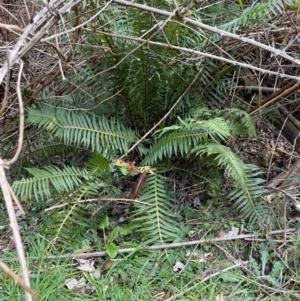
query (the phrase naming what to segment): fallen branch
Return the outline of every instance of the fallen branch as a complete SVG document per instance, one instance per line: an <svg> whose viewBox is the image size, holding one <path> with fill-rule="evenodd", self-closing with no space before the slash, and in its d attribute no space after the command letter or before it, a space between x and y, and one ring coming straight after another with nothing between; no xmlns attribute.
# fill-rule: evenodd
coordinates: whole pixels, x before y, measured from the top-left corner
<svg viewBox="0 0 300 301"><path fill-rule="evenodd" d="M46 212L57 209L67 206L75 204L83 203L98 202L102 202L100 201L107 202L126 202L124 203L132 202L142 204L147 206L151 206L149 203L140 201L136 199L122 198L92 198L94 199L77 200L79 201L69 202L52 206L43 210Z"/></svg>
<svg viewBox="0 0 300 301"><path fill-rule="evenodd" d="M243 234L234 236L218 238L208 239L204 239L192 241L178 243L174 243L161 245L156 245L148 247L141 247L121 249L118 250L118 254L131 253L131 252L147 250L159 250L172 248L192 246L194 245L206 243L208 244L221 241L239 240L242 239L256 238L255 234ZM99 252L95 252L76 254L72 253L61 255L50 255L45 257L45 259L63 259L70 258L79 259L96 257L100 257L107 256L107 251L101 251ZM285 230L276 230L265 234L268 235L272 235L281 234L285 233ZM292 228L286 230L286 233L292 233L297 230ZM38 258L33 258L36 259Z"/></svg>
<svg viewBox="0 0 300 301"><path fill-rule="evenodd" d="M206 52L184 47L173 45L169 43L165 43L149 40L151 39L144 39L139 37L135 37L117 34L101 31L97 32L102 35L113 37L121 39L129 40L141 43L146 43L150 45L153 45L170 49L174 49L179 51L188 52L194 55L198 55L200 57L206 57L224 62L231 65L238 66L260 72L264 74L279 76L282 78L288 78L293 80L296 82L300 80L299 76L292 75L280 73L276 71L269 70L254 66L250 64L244 63L231 59L222 56L216 55ZM84 29L87 31L92 31L88 29ZM277 92L278 90L274 90Z"/></svg>
<svg viewBox="0 0 300 301"><path fill-rule="evenodd" d="M10 30L14 30L21 33L23 32L23 29L16 25L12 25L8 24L0 23L0 28L2 28Z"/></svg>

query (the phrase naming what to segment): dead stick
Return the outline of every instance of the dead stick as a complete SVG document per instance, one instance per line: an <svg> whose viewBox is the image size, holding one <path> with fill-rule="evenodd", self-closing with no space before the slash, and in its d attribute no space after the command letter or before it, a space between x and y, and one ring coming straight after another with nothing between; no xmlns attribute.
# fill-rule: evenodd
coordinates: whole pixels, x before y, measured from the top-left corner
<svg viewBox="0 0 300 301"><path fill-rule="evenodd" d="M117 250L119 254L130 253L135 251L152 250L158 250L170 248L174 248L187 246L191 246L199 244L208 243L212 243L220 241L225 241L241 239L247 239L257 237L253 234L243 234L241 235L227 237L208 239L204 239L193 241L178 243L174 243L162 245L156 245L148 247L141 247L121 249ZM45 257L45 259L59 259L74 258L78 259L96 257L102 257L107 255L107 251L99 251L101 252L96 252L76 254L72 253L61 255L50 255ZM268 235L282 234L285 230L276 230L268 233ZM286 230L287 233L291 233L297 230L292 228ZM33 258L36 259L38 258Z"/></svg>

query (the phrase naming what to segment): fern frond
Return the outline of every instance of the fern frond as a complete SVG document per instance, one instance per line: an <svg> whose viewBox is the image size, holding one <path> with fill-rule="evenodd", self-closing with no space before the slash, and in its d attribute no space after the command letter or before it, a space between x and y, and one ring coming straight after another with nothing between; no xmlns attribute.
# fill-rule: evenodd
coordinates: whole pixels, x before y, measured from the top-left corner
<svg viewBox="0 0 300 301"><path fill-rule="evenodd" d="M236 185L234 189L228 196L230 200L234 202L238 210L242 213L245 218L249 218L251 222L260 222L266 218L269 214L270 210L267 204L261 197L268 192L262 186L266 183L261 177L262 173L258 167L250 164L246 164L245 168L247 179L247 189L246 189L240 185Z"/></svg>
<svg viewBox="0 0 300 301"><path fill-rule="evenodd" d="M166 186L166 178L156 173L148 175L143 187L141 190L139 200L148 204L135 203L135 210L133 215L134 223L138 226L137 230L147 237L147 243L156 243L154 242L164 243L174 241L179 239L178 217L173 212L173 199L169 192L168 188Z"/></svg>
<svg viewBox="0 0 300 301"><path fill-rule="evenodd" d="M190 108L188 112L185 114L185 118L193 118L199 120L205 120L210 119L214 117L214 112L207 107L203 105L194 106Z"/></svg>
<svg viewBox="0 0 300 301"><path fill-rule="evenodd" d="M219 107L221 103L225 103L224 95L228 95L231 90L234 83L230 74L228 76L229 71L223 71L213 76L213 72L218 68L218 65L213 61L209 59L205 59L200 65L199 67L202 71L201 75L199 79L200 83L198 85L206 88L199 90L201 100L202 98L206 103L211 105L213 104ZM205 41L203 47L205 47L205 51L207 51L207 41ZM208 38L211 39L211 36Z"/></svg>
<svg viewBox="0 0 300 301"><path fill-rule="evenodd" d="M258 3L254 5L252 5L241 11L239 10L237 5L235 5L235 13L233 13L233 7L228 8L231 10L229 19L230 21L226 22L219 26L219 28L227 31L234 32L240 27L243 27L249 24L262 23L262 20L266 20L271 17L269 13L270 12L269 10L270 2L266 2L268 3Z"/></svg>
<svg viewBox="0 0 300 301"><path fill-rule="evenodd" d="M39 201L47 198L53 197L53 189L55 189L56 193L69 192L75 188L82 184L83 179L87 180L91 178L90 173L86 170L67 166L62 170L55 166L48 166L43 169L29 168L25 169L34 177L26 179L24 178L19 181L15 181L12 187L16 195L23 199L30 199L34 195L35 199Z"/></svg>
<svg viewBox="0 0 300 301"><path fill-rule="evenodd" d="M235 154L234 154L230 148L220 144L211 143L195 147L190 153L202 156L205 155L212 158L214 163L221 168L225 170L225 173L236 181L236 183L240 183L243 187L247 187L247 178L245 169L245 165L239 157Z"/></svg>
<svg viewBox="0 0 300 301"><path fill-rule="evenodd" d="M193 149L192 153L202 156L207 155L209 160L211 158L216 165L224 169L227 175L235 180L235 189L229 194L229 198L234 201L238 209L243 214L244 218L248 218L252 221L260 220L266 217L268 213L268 207L263 203L258 200L265 191L262 186L263 180L259 177L261 173L256 165L247 165L242 162L242 160L227 147L219 144L207 144L209 145L199 146Z"/></svg>
<svg viewBox="0 0 300 301"><path fill-rule="evenodd" d="M93 181L89 180L85 182L68 196L62 199L63 204L60 206L56 203L57 206L50 211L39 214L42 221L38 227L38 231L49 240L51 241L51 245L59 248L68 249L74 245L78 245L86 235L87 231L91 229L95 226L94 221L94 217L95 210L100 211L102 206L98 201L96 205L90 205L92 204L81 202L85 199L91 197L96 198L100 198L103 196L111 196L115 191L104 182L100 183L98 178ZM68 204L71 200L73 204Z"/></svg>
<svg viewBox="0 0 300 301"><path fill-rule="evenodd" d="M217 118L206 120L201 120L199 121L191 118L183 121L179 124L164 128L155 133L159 134L155 144L150 150L148 155L145 160L145 164L152 164L158 160L162 159L164 157L170 157L173 155L179 155L183 156L189 154L191 149L197 145L208 143L208 141L223 141L230 136L230 128L223 118Z"/></svg>
<svg viewBox="0 0 300 301"><path fill-rule="evenodd" d="M72 205L66 206L58 210L53 210L42 216L42 221L37 230L51 242L51 248L55 245L56 249L58 247L65 249L71 248L72 250L74 245L79 245L83 238L87 230L91 228L91 215L90 208L82 204Z"/></svg>
<svg viewBox="0 0 300 301"><path fill-rule="evenodd" d="M224 109L219 111L216 115L223 118L229 122L234 133L239 134L246 134L250 137L254 137L256 133L255 126L255 125L250 115L245 111L235 108L227 108L229 109Z"/></svg>
<svg viewBox="0 0 300 301"><path fill-rule="evenodd" d="M214 111L202 105L203 106L192 107L185 116L185 119L208 120L217 117L221 118L226 121L231 130L235 134L246 134L250 137L254 137L256 132L255 129L255 125L250 115L245 111L241 110L237 108L227 108L220 110Z"/></svg>
<svg viewBox="0 0 300 301"><path fill-rule="evenodd" d="M91 159L87 162L86 167L88 171L89 171L91 175L96 175L100 173L107 172L109 171L109 164L105 159L103 155L99 153L94 153Z"/></svg>
<svg viewBox="0 0 300 301"><path fill-rule="evenodd" d="M112 150L124 152L126 153L132 143L136 141L137 137L133 131L126 128L115 120L114 119L108 120L104 117L97 116L80 111L80 112L64 110L64 109L53 108L45 105L38 109L28 108L28 121L33 124L45 128L58 138L68 144L78 146L83 146L88 149L104 154L105 157L111 158L113 155Z"/></svg>

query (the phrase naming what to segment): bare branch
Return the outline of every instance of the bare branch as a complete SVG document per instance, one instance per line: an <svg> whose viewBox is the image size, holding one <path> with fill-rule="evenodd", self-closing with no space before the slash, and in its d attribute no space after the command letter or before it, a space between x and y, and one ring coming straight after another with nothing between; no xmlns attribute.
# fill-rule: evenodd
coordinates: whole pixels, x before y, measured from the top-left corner
<svg viewBox="0 0 300 301"><path fill-rule="evenodd" d="M151 204L137 200L138 199L120 198L97 198L93 199L90 199L82 200L71 202L55 205L51 207L44 209L44 212L46 212L60 208L73 204L85 203L98 202L102 202L100 201L107 202L122 202L126 203L130 202L142 204L147 206L151 206Z"/></svg>
<svg viewBox="0 0 300 301"><path fill-rule="evenodd" d="M9 62L10 66L12 66L29 51L41 40L43 36L49 32L52 27L59 19L60 14L68 13L72 7L75 6L83 0L72 1L63 6L60 10L57 11L57 7L64 3L64 0L54 0L47 3L53 12L57 12L57 15L50 14L47 7L44 7L33 19L33 23L28 25L24 30L23 33L11 51L9 57ZM6 61L0 69L0 83L2 83L4 77L7 72L8 66ZM34 33L33 37L31 39L30 36Z"/></svg>
<svg viewBox="0 0 300 301"><path fill-rule="evenodd" d="M155 245L148 247L141 247L133 248L119 249L118 252L119 254L130 253L135 251L150 250L158 250L174 248L180 247L184 247L207 243L207 244L222 241L227 241L241 239L247 239L256 238L257 236L253 234L239 234L241 235L234 236L208 239L204 239L192 241L176 243L165 244L161 245ZM107 251L102 251L100 252L96 252L77 254L52 255L46 256L45 259L53 259L74 258L85 258L100 257L107 256ZM284 234L285 230L276 230L265 234L267 235ZM286 229L286 233L292 233L296 231L296 229L292 228L290 229Z"/></svg>
<svg viewBox="0 0 300 301"><path fill-rule="evenodd" d="M281 73L261 68L248 64L229 59L219 56L204 52L184 47L153 41L149 40L151 39L146 40L141 38L132 37L128 36L123 36L116 34L111 33L101 32L101 34L105 35L122 39L125 39L148 44L177 50L187 52L198 55L202 57L206 57L229 63L235 66L239 66L245 68L254 70L267 74L278 76L282 78L287 78L295 80L300 81L300 77Z"/></svg>
<svg viewBox="0 0 300 301"><path fill-rule="evenodd" d="M6 52L7 54L7 62L8 66L6 78L6 85L4 97L3 101L0 108L0 117L3 114L7 106L8 102L8 98L10 83L10 70L9 65L8 52L8 48Z"/></svg>
<svg viewBox="0 0 300 301"><path fill-rule="evenodd" d="M24 134L24 110L22 98L20 85L22 72L23 68L23 63L24 62L20 61L20 68L18 76L17 88L17 92L19 104L19 113L20 117L19 132L18 143L18 147L14 156L12 159L6 162L6 166L8 166L15 162L17 159L21 151L22 147L23 140Z"/></svg>
<svg viewBox="0 0 300 301"><path fill-rule="evenodd" d="M23 29L20 27L16 25L12 25L8 24L0 23L0 28L2 28L10 30L14 30L21 33L23 32Z"/></svg>
<svg viewBox="0 0 300 301"><path fill-rule="evenodd" d="M281 50L275 48L245 37L240 36L205 24L201 22L193 20L189 18L183 17L179 19L180 12L170 12L145 5L127 1L123 0L112 0L113 3L119 4L123 6L135 8L157 14L167 17L171 17L171 18L182 22L187 23L202 29L219 34L221 36L229 37L255 46L268 51L274 54L274 55L282 57L298 65L300 64L300 60L293 57L289 55L285 52Z"/></svg>
<svg viewBox="0 0 300 301"><path fill-rule="evenodd" d="M14 208L11 197L9 185L7 181L4 168L7 167L7 163L0 158L0 187L1 187L10 222L10 226L12 230L14 240L16 247L23 278L26 285L30 287L29 273L27 268L24 250L16 217ZM26 301L32 301L33 299L30 293L27 290L25 293Z"/></svg>

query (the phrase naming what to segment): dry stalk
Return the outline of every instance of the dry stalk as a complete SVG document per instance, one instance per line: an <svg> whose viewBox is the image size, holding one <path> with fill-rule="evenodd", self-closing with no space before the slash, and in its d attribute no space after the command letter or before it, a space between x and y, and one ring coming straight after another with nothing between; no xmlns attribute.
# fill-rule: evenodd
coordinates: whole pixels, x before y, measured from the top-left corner
<svg viewBox="0 0 300 301"><path fill-rule="evenodd" d="M20 61L20 68L18 76L17 87L17 92L19 104L20 119L19 132L18 146L15 154L11 160L6 161L0 158L0 184L3 194L4 199L10 222L10 226L12 230L14 240L16 247L17 252L22 273L23 280L26 286L25 289L25 293L26 301L35 301L35 294L32 294L32 290L27 290L30 289L30 284L29 273L27 268L25 255L21 237L15 211L12 200L11 188L7 180L5 172L5 168L8 169L12 163L16 161L19 155L22 148L24 129L24 111L22 99L21 94L21 90L20 86L23 67L23 63L24 62ZM13 272L9 273L10 277ZM15 283L21 284L19 281ZM5 268L4 271L8 271ZM17 279L14 277L15 281ZM13 193L14 199L15 197Z"/></svg>
<svg viewBox="0 0 300 301"><path fill-rule="evenodd" d="M233 236L209 239L203 239L192 241L183 242L177 243L173 243L160 245L156 245L148 247L141 247L121 249L118 250L118 254L130 253L139 251L148 250L160 250L173 248L193 246L201 244L208 244L215 243L221 241L239 240L256 239L256 236L253 234L241 234L239 235ZM61 259L74 258L79 259L108 256L106 251L101 251L99 252L95 252L76 254L70 254L72 253L61 255L49 255L44 258L50 260L57 259ZM297 230L292 228L291 229L281 230L277 230L266 233L267 236L272 235L288 233L287 234L293 233ZM263 240L266 241L267 239ZM36 259L38 258L33 258Z"/></svg>
<svg viewBox="0 0 300 301"><path fill-rule="evenodd" d="M58 9L60 5L64 4L64 0L53 0L48 3L48 7L44 7L33 19L33 22L25 27L22 34L19 39L10 52L9 59L9 63L11 67L18 61L38 43L43 37L49 33L51 28L56 24L60 16L70 12L71 9L83 0L78 0L72 1L64 5L62 8ZM5 62L0 70L0 84L1 84L7 72L8 68L7 62Z"/></svg>
<svg viewBox="0 0 300 301"><path fill-rule="evenodd" d="M7 265L0 261L0 267L9 277L13 279L15 283L23 288L32 296L32 301L36 301L36 292L29 287L21 278L10 269Z"/></svg>

